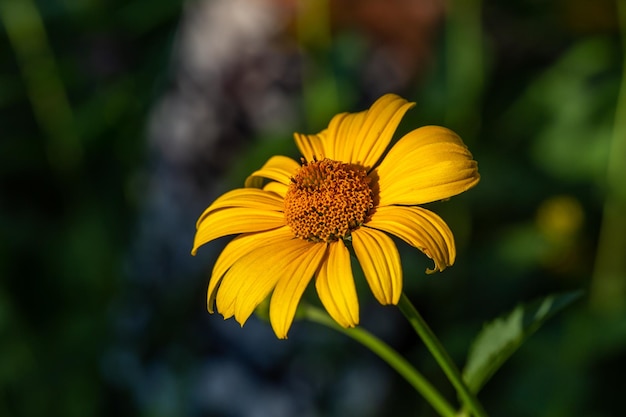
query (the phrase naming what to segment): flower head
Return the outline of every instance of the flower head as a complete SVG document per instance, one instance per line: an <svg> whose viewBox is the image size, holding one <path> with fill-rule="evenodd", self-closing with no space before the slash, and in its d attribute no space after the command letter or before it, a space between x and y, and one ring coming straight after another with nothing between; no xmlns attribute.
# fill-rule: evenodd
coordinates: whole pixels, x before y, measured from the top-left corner
<svg viewBox="0 0 626 417"><path fill-rule="evenodd" d="M353 327L359 323L359 308L350 259L350 250L354 252L375 298L382 304L397 304L402 291L402 272L398 250L388 234L394 235L421 251L434 261L434 268L427 273L441 271L454 263L456 252L452 233L440 216L418 205L449 198L474 186L479 180L477 164L460 138L448 129L436 126L421 127L403 136L383 156L402 117L415 104L391 93L379 98L367 111L337 114L325 130L316 135L295 134L295 141L303 156L301 163L284 156L274 156L245 180L245 187L228 192L216 199L199 218L192 253L209 241L228 235L238 235L223 249L214 266L208 289L208 310L213 313L214 305L225 318L234 317L242 326L259 304L272 293L269 312L271 325L279 338L286 338L303 292L313 277L319 298L330 315L343 327Z"/></svg>

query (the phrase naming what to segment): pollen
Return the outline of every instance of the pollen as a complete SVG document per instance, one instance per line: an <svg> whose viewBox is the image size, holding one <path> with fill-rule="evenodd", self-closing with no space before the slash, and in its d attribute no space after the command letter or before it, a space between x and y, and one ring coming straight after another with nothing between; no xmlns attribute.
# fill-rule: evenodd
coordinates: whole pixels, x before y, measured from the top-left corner
<svg viewBox="0 0 626 417"><path fill-rule="evenodd" d="M328 159L324 159L320 161L305 162L293 178L284 200L284 211L286 222L290 227L296 237L315 242L332 241L348 237L351 231L360 227L366 220L373 206L373 193L366 170L358 166Z"/></svg>

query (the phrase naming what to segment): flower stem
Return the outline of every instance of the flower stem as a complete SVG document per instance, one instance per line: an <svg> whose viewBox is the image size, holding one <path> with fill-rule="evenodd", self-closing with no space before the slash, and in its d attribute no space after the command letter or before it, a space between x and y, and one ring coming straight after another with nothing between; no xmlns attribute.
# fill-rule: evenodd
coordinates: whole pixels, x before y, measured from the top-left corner
<svg viewBox="0 0 626 417"><path fill-rule="evenodd" d="M361 328L343 328L324 312L312 306L307 306L303 308L304 317L311 321L321 324L345 334L362 344L386 362L412 385L437 412L443 417L455 417L457 414L450 404L410 363L389 346L379 339Z"/></svg>
<svg viewBox="0 0 626 417"><path fill-rule="evenodd" d="M477 417L486 417L487 415L481 404L473 393L472 394L463 380L460 372L455 364L441 343L416 309L405 294L403 292L398 305L400 310L410 323L431 353L457 391L462 401L472 414Z"/></svg>

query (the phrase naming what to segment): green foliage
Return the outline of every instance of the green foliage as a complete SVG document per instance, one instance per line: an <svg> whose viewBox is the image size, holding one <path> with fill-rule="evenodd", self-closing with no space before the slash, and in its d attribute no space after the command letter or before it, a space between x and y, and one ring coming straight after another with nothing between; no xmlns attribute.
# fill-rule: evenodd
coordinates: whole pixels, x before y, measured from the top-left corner
<svg viewBox="0 0 626 417"><path fill-rule="evenodd" d="M551 174L566 181L584 180L589 179L600 182L604 179L613 123L616 94L615 87L618 74L611 69L615 67L614 45L610 37L593 37L581 40L573 45L550 67L533 79L524 93L506 115L506 124L527 123L535 127L536 133L531 139L531 155L541 167Z"/></svg>
<svg viewBox="0 0 626 417"><path fill-rule="evenodd" d="M538 330L545 321L581 297L582 292L572 292L560 295L552 295L525 305L520 305L508 313L486 324L474 341L469 352L467 362L463 372L463 376L471 391L477 393L484 385L506 361L534 332Z"/></svg>

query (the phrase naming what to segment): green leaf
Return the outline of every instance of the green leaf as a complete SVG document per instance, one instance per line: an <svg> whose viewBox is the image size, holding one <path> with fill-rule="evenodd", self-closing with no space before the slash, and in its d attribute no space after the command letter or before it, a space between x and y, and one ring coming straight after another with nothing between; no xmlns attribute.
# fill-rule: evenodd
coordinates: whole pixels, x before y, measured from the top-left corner
<svg viewBox="0 0 626 417"><path fill-rule="evenodd" d="M576 300L583 294L580 290L559 295L552 295L525 305L519 305L511 312L498 318L491 322L486 324L476 338L471 347L463 374L464 379L472 392L477 393L492 376L521 345L534 332L550 317Z"/></svg>

